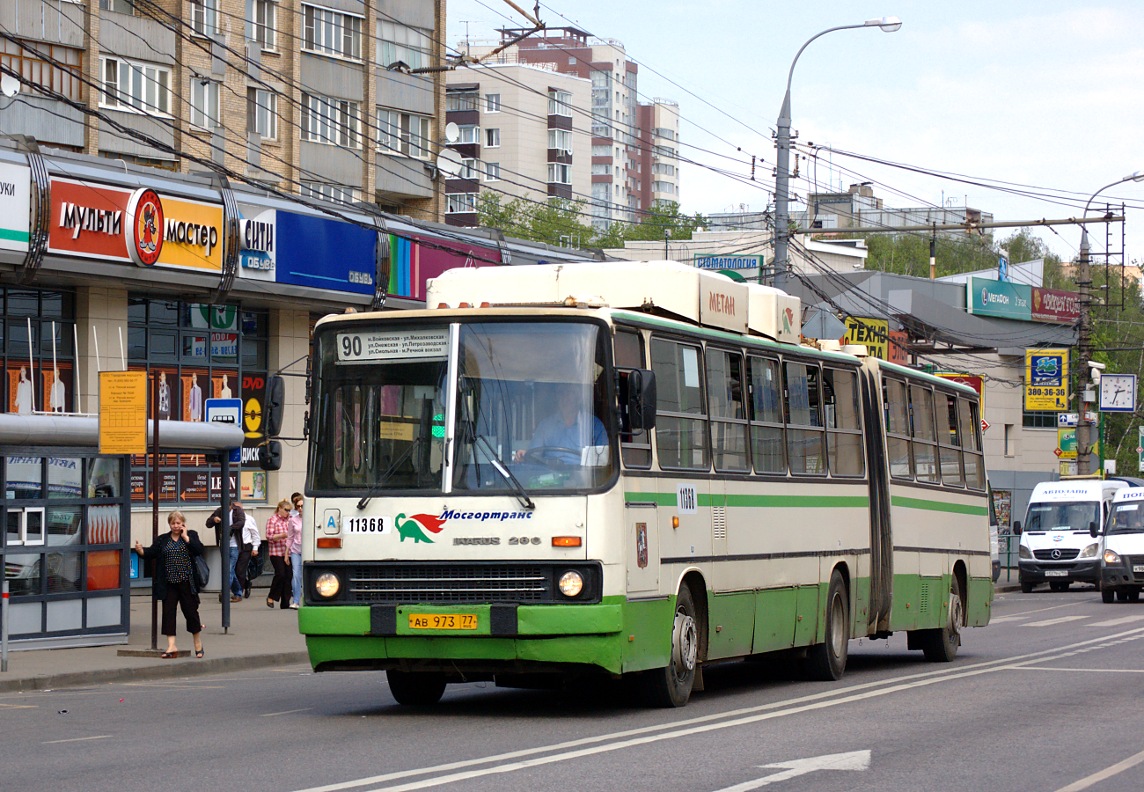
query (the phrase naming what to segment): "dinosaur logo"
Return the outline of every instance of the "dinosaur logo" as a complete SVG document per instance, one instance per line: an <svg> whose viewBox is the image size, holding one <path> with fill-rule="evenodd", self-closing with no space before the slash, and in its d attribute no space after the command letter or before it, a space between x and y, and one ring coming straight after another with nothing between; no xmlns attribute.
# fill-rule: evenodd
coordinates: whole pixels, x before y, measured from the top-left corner
<svg viewBox="0 0 1144 792"><path fill-rule="evenodd" d="M396 516L394 524L400 536L400 541L404 542L408 537L415 543L425 542L433 544L433 540L426 535L425 530L435 534L440 532L445 521L443 518L427 514L416 514L407 519L405 514L401 513Z"/></svg>

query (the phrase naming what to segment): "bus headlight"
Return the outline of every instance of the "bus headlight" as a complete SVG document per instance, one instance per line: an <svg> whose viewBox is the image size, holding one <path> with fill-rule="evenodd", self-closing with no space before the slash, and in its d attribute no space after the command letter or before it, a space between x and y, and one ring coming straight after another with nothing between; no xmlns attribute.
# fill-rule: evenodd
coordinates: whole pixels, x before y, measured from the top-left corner
<svg viewBox="0 0 1144 792"><path fill-rule="evenodd" d="M1106 549L1103 554L1103 562L1107 565L1120 565L1122 561L1121 557L1114 551L1110 549Z"/></svg>
<svg viewBox="0 0 1144 792"><path fill-rule="evenodd" d="M577 571L571 570L564 573L560 578L558 584L560 592L566 597L571 598L577 597L582 591L584 587L584 581L582 575Z"/></svg>
<svg viewBox="0 0 1144 792"><path fill-rule="evenodd" d="M1098 544L1094 543L1085 547L1080 553L1078 557L1081 558L1094 558L1097 556L1098 548Z"/></svg>
<svg viewBox="0 0 1144 792"><path fill-rule="evenodd" d="M330 572L324 572L317 577L314 582L314 588L318 595L327 599L335 597L338 593L340 589L340 581L337 575Z"/></svg>
<svg viewBox="0 0 1144 792"><path fill-rule="evenodd" d="M1023 544L1019 546L1019 558L1032 560L1032 554L1028 547Z"/></svg>

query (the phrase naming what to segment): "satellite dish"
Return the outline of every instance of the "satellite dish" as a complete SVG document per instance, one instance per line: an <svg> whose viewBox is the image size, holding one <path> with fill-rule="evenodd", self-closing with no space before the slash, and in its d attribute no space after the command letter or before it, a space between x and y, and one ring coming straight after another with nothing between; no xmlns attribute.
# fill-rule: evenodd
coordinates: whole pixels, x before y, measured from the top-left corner
<svg viewBox="0 0 1144 792"><path fill-rule="evenodd" d="M19 93L21 86L20 80L9 74L5 74L0 77L0 92L6 97L10 98L15 96Z"/></svg>
<svg viewBox="0 0 1144 792"><path fill-rule="evenodd" d="M449 149L444 149L438 156L436 162L437 169L446 176L451 178L455 178L459 177L463 169L463 160L460 154L453 150Z"/></svg>
<svg viewBox="0 0 1144 792"><path fill-rule="evenodd" d="M459 140L460 134L459 126L454 122L448 122L445 127L445 135L447 143L455 143Z"/></svg>

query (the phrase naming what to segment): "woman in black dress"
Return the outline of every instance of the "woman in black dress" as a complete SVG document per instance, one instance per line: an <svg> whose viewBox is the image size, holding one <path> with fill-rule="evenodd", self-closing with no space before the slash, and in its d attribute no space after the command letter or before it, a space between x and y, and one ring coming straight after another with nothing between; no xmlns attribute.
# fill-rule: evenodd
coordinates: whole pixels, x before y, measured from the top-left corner
<svg viewBox="0 0 1144 792"><path fill-rule="evenodd" d="M202 626L198 611L199 598L194 579L194 557L204 554L204 548L196 532L187 530L184 515L178 511L172 511L168 517L170 532L157 538L151 546L145 549L138 540L133 548L141 557L155 561L152 581L154 598L162 602L162 634L168 637L167 649L160 656L167 660L178 656L175 639L176 607L181 607L188 631L193 637L195 656L201 659L204 655L201 637Z"/></svg>

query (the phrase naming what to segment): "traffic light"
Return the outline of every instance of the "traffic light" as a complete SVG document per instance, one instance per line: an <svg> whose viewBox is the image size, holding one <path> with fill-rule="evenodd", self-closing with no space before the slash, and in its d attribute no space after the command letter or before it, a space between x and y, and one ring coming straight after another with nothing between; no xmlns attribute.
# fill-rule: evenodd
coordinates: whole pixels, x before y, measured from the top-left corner
<svg viewBox="0 0 1144 792"><path fill-rule="evenodd" d="M269 440L261 447L260 462L260 466L262 470L271 471L276 471L280 469L282 465L282 447L280 442L276 440Z"/></svg>
<svg viewBox="0 0 1144 792"><path fill-rule="evenodd" d="M280 434L282 428L285 406L285 386L283 377L275 375L268 378L265 399L265 409L266 433L268 437L274 437Z"/></svg>

